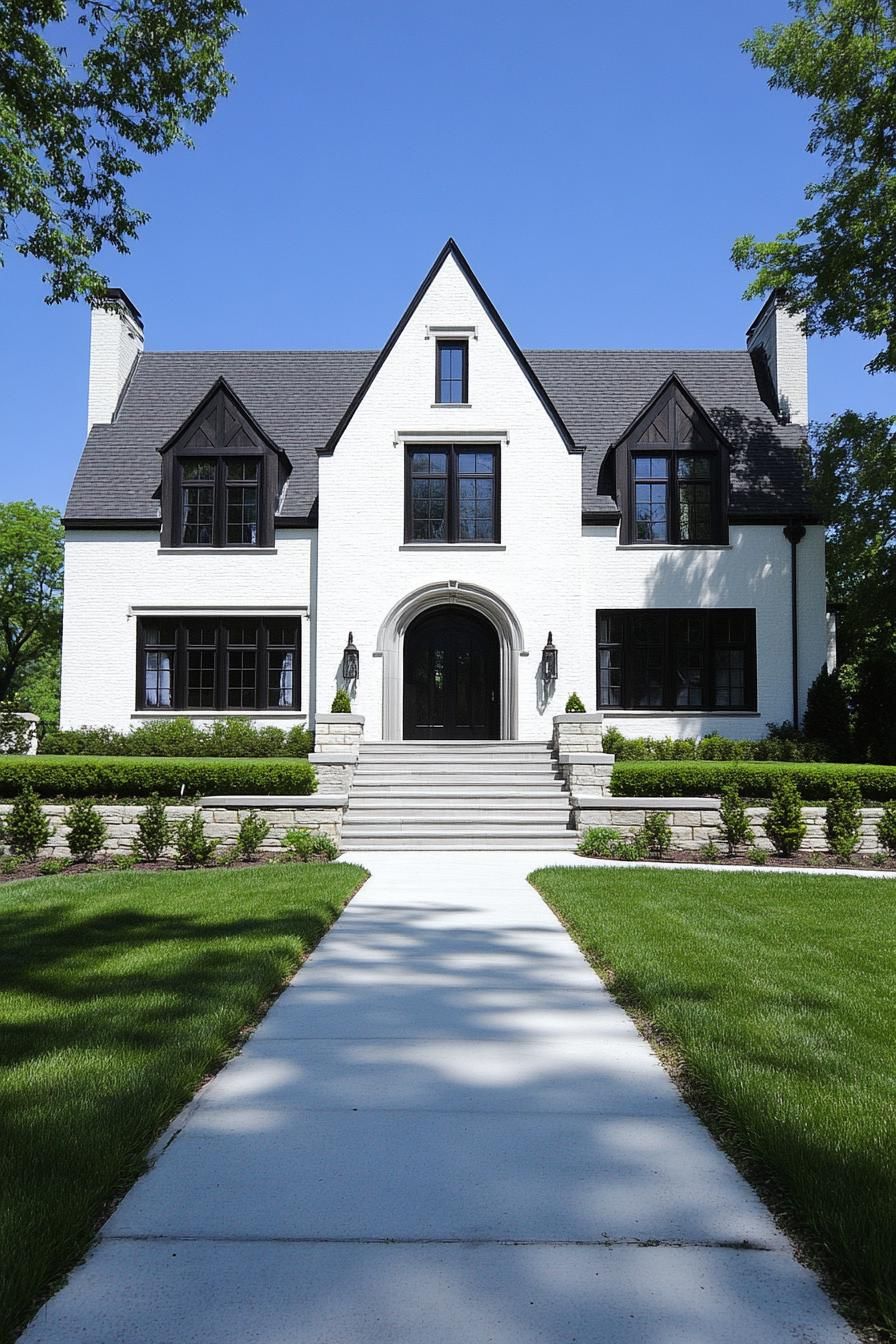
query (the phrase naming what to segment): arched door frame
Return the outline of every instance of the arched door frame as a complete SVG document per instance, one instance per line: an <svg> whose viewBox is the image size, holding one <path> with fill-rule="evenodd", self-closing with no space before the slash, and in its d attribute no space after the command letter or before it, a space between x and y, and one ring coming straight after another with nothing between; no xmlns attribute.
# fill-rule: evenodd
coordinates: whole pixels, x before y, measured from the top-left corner
<svg viewBox="0 0 896 1344"><path fill-rule="evenodd" d="M453 603L469 607L485 616L496 629L499 641L500 740L515 740L518 736L519 690L519 658L527 656L520 622L508 604L484 588L459 581L446 580L430 583L414 591L393 606L383 622L378 633L375 655L383 658L383 741L401 741L403 733L403 661L405 633L414 619L430 608Z"/></svg>

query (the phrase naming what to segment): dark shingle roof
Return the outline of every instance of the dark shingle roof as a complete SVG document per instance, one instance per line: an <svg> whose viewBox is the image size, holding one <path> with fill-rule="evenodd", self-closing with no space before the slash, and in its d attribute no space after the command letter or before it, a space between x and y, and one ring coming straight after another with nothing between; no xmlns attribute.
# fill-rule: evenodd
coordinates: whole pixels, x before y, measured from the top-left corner
<svg viewBox="0 0 896 1344"><path fill-rule="evenodd" d="M66 511L67 521L157 519L161 463L158 451L178 430L219 378L224 378L272 441L288 455L293 468L281 513L288 518L308 518L317 496L317 450L326 442L377 356L369 351L144 353L140 356L112 424L92 428L75 476ZM803 512L807 508L799 451L804 432L797 426L779 426L761 399L749 354L736 351L553 351L524 352L577 444L586 446L583 468L583 507L586 512L614 507L613 500L599 494L598 479L606 452L674 371L733 445L731 503L734 512L760 514Z"/></svg>

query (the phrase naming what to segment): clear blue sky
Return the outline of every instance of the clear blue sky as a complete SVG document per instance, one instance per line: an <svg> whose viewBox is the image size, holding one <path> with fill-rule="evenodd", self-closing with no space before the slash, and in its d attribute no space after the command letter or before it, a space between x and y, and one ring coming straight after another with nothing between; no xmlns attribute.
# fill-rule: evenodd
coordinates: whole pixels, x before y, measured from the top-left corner
<svg viewBox="0 0 896 1344"><path fill-rule="evenodd" d="M727 4L712 0L634 0L623 6L595 0L458 0L443 6L407 1L248 0L249 13L228 51L237 86L189 151L179 149L151 163L133 185L131 197L153 216L130 256L107 259L111 283L124 287L144 315L148 348L376 348L382 344L446 237L455 236L522 347L738 347L758 304L740 301L745 281L728 262L732 238L746 230L767 237L790 225L802 207L802 188L821 168L805 154L808 106L787 93L771 91L738 46L754 27L788 17L785 0ZM29 497L62 508L84 438L89 318L83 306L45 306L38 266L12 256L0 276L3 404L3 498ZM819 419L845 407L896 413L896 378L863 374L871 348L850 336L811 344L811 414Z"/></svg>

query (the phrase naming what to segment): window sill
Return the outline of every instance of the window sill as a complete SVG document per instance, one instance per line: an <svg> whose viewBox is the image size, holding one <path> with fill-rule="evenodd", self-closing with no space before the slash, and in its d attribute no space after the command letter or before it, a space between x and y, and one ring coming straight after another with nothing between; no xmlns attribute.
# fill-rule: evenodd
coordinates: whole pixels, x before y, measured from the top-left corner
<svg viewBox="0 0 896 1344"><path fill-rule="evenodd" d="M170 555L185 554L198 555L202 554L221 555L248 554L255 555L272 555L277 554L277 547L241 546L224 547L184 546L170 546L168 547L159 547L157 551L158 555Z"/></svg>
<svg viewBox="0 0 896 1344"><path fill-rule="evenodd" d="M278 719L289 718L307 720L307 712L293 709L235 710L193 709L188 710L178 709L147 709L132 712L130 716L132 720L148 720L178 718L193 719L254 719L265 718Z"/></svg>
<svg viewBox="0 0 896 1344"><path fill-rule="evenodd" d="M719 551L733 548L732 543L661 543L618 543L615 549L626 551Z"/></svg>
<svg viewBox="0 0 896 1344"><path fill-rule="evenodd" d="M432 409L471 409L472 404L468 402L454 403L456 402L438 402L430 404Z"/></svg>
<svg viewBox="0 0 896 1344"><path fill-rule="evenodd" d="M405 543L398 546L401 551L497 552L507 551L506 545L498 543L483 542L479 543L455 542L430 543L424 542Z"/></svg>
<svg viewBox="0 0 896 1344"><path fill-rule="evenodd" d="M703 709L698 707L667 709L658 708L652 709L624 709L603 707L598 710L604 717L623 718L707 717L730 718L761 718L761 712L742 709Z"/></svg>

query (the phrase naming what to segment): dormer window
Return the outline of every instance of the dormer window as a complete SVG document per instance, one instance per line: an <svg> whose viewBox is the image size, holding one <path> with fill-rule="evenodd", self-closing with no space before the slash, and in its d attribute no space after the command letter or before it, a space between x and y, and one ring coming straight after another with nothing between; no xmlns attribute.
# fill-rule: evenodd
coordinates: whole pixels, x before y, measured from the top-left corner
<svg viewBox="0 0 896 1344"><path fill-rule="evenodd" d="M468 342L464 340L438 340L436 344L436 403L441 404L466 404L468 400Z"/></svg>
<svg viewBox="0 0 896 1344"><path fill-rule="evenodd" d="M274 510L287 467L283 455L269 442L226 385L219 384L191 417L184 429L163 450L163 546L206 549L268 547L273 544Z"/></svg>
<svg viewBox="0 0 896 1344"><path fill-rule="evenodd" d="M726 508L728 469L728 446L676 379L671 379L618 445L618 475L623 516L622 543L654 545L700 545L723 543L727 538Z"/></svg>

